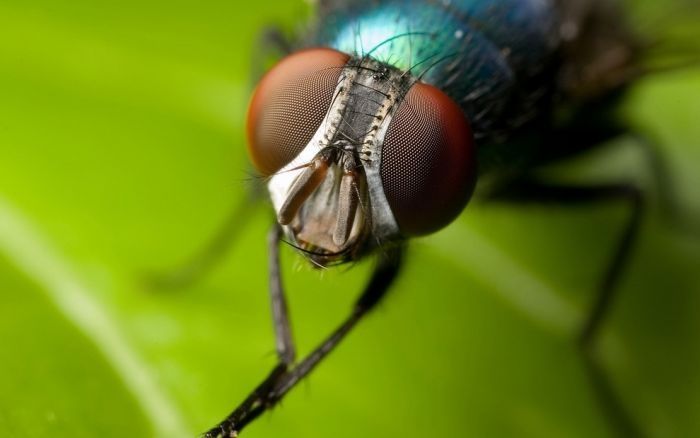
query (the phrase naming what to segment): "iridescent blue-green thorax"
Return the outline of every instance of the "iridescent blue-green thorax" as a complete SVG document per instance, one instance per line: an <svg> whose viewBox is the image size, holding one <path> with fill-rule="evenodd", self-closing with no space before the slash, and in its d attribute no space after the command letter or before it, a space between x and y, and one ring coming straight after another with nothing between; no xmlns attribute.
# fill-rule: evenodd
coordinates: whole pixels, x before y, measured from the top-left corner
<svg viewBox="0 0 700 438"><path fill-rule="evenodd" d="M486 137L501 127L497 123L509 105L517 99L526 106L541 84L527 85L530 79L542 73L557 45L555 12L550 0L501 0L497 1L477 0L398 0L382 2L368 1L353 2L322 12L312 44L331 47L355 55L371 57L411 73L424 81L441 89L461 106L474 128L477 138Z"/></svg>

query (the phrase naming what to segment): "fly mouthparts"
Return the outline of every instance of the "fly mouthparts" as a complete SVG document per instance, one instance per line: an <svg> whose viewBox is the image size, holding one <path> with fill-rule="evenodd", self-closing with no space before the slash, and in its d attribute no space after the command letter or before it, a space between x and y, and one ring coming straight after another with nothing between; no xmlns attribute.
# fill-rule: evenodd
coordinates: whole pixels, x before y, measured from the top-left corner
<svg viewBox="0 0 700 438"><path fill-rule="evenodd" d="M358 173L354 170L345 170L340 183L338 198L338 212L336 225L333 236L333 242L339 247L343 247L349 239L353 226L359 203L359 194Z"/></svg>
<svg viewBox="0 0 700 438"><path fill-rule="evenodd" d="M285 200L277 215L278 220L281 225L286 225L290 224L303 204L308 198L321 184L324 180L326 176L331 163L334 157L332 152L324 153L325 150L319 153L293 183Z"/></svg>
<svg viewBox="0 0 700 438"><path fill-rule="evenodd" d="M293 227L294 240L304 247L312 247L322 251L318 253L324 261L332 260L335 255L347 250L367 229L357 222L362 215L360 209L363 202L364 174L355 156L347 151L342 151L337 147L326 147L317 153L309 163L299 167L302 171L290 184L277 215L280 225ZM329 255L320 255L326 251Z"/></svg>

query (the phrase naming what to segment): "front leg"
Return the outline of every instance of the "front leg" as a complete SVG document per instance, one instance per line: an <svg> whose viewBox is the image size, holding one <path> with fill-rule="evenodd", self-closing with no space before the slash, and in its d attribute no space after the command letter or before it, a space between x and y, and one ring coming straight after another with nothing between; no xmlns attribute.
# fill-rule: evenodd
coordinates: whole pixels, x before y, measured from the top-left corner
<svg viewBox="0 0 700 438"><path fill-rule="evenodd" d="M312 371L345 337L355 326L386 294L400 271L404 247L391 248L382 253L369 281L346 320L303 360L295 366L292 364L294 352L288 320L279 267L279 243L282 237L280 228L276 226L270 234L270 283L273 314L279 363L255 390L223 421L205 434L205 438L215 438L236 437L241 430L262 413L276 404L302 379Z"/></svg>
<svg viewBox="0 0 700 438"><path fill-rule="evenodd" d="M171 268L166 271L148 276L147 281L154 288L171 290L185 288L197 282L213 269L225 256L230 247L234 244L240 234L248 224L249 218L253 215L254 209L258 207L266 197L263 184L256 182L251 185L246 194L235 202L227 216L209 240L199 249L178 266ZM293 49L293 43L278 26L267 26L258 35L257 46L252 56L251 65L249 90L254 89L258 82L272 63L289 54ZM250 175L254 175L255 171L249 170Z"/></svg>
<svg viewBox="0 0 700 438"><path fill-rule="evenodd" d="M288 309L281 276L279 253L279 243L282 238L282 230L276 223L268 235L269 269L269 281L271 308L273 319L277 353L280 363L288 367L292 365L295 359L295 349L292 337L291 327L288 314Z"/></svg>

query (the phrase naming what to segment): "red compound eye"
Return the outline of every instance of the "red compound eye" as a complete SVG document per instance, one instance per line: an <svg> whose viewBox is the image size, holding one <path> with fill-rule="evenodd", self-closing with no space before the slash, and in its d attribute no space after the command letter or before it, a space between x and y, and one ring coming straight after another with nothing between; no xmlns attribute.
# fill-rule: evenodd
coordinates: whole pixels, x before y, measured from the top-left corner
<svg viewBox="0 0 700 438"><path fill-rule="evenodd" d="M440 90L430 85L417 82L409 91L391 121L384 140L380 173L386 197L402 233L408 236L422 235L436 231L451 222L463 209L472 193L476 179L475 157L472 131L459 106Z"/></svg>
<svg viewBox="0 0 700 438"><path fill-rule="evenodd" d="M256 168L265 175L271 175L294 159L309 142L322 122L330 105L342 70L349 58L346 54L328 48L315 48L294 53L283 59L262 78L253 96L248 110L247 127L249 153Z"/></svg>

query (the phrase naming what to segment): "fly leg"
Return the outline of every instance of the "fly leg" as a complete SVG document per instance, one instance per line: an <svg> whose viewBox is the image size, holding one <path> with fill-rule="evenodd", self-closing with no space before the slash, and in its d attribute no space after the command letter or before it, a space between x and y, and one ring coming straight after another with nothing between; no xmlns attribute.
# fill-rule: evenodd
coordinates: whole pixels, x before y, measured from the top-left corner
<svg viewBox="0 0 700 438"><path fill-rule="evenodd" d="M659 211L662 217L670 226L684 230L688 229L690 225L684 222L684 218L681 207L678 201L675 184L666 157L660 153L660 149L656 141L647 135L637 132L630 132L635 141L635 145L639 148L646 161L652 177L652 181L659 207Z"/></svg>
<svg viewBox="0 0 700 438"><path fill-rule="evenodd" d="M350 314L340 326L333 332L304 359L296 365L292 364L294 353L283 294L279 266L279 243L281 234L277 225L270 235L270 280L272 304L279 362L261 384L223 421L205 434L205 438L213 438L236 437L243 428L266 410L274 406L302 379L307 375L335 348L354 327L386 294L400 270L403 249L399 247L388 250L378 262L365 289L356 302Z"/></svg>
<svg viewBox="0 0 700 438"><path fill-rule="evenodd" d="M289 54L294 50L294 44L280 28L275 26L266 26L259 34L257 40L257 47L252 56L250 78L255 82L251 84L250 90L254 89L258 82L269 68L273 62L278 61L280 58Z"/></svg>
<svg viewBox="0 0 700 438"><path fill-rule="evenodd" d="M577 342L588 374L599 402L609 423L621 437L641 437L645 435L623 405L605 371L597 360L595 347L597 339L614 303L618 284L625 267L630 258L634 244L638 236L641 222L645 209L644 198L639 188L630 184L612 184L589 186L576 186L552 185L529 179L520 181L502 192L495 194L494 198L510 201L559 205L571 205L585 203L607 201L616 201L625 202L629 207L629 216L606 268L597 285L597 293L590 311L577 336Z"/></svg>
<svg viewBox="0 0 700 438"><path fill-rule="evenodd" d="M202 248L180 265L168 271L149 276L150 284L158 289L178 289L186 287L196 282L212 269L226 254L231 245L247 224L249 219L254 215L254 209L262 202L262 191L259 187L249 190L248 194L237 201L232 208L218 230Z"/></svg>
<svg viewBox="0 0 700 438"><path fill-rule="evenodd" d="M178 289L186 287L196 282L214 267L223 257L236 239L238 234L246 225L249 218L252 214L251 207L259 205L264 198L263 187L259 184L254 184L246 196L237 201L220 227L205 245L201 249L180 265L166 272L150 276L150 284L158 289ZM258 50L254 51L251 67L250 77L253 82L248 87L252 90L263 75L270 62L291 52L293 45L280 28L271 26L265 28L258 36Z"/></svg>
<svg viewBox="0 0 700 438"><path fill-rule="evenodd" d="M256 418L271 405L268 400L276 382L293 366L295 358L295 349L292 337L287 305L281 277L279 251L279 243L282 237L282 229L276 224L268 234L269 268L269 283L271 307L275 337L276 351L279 363L275 366L268 376L226 419L206 433L204 437L234 437L247 424Z"/></svg>
<svg viewBox="0 0 700 438"><path fill-rule="evenodd" d="M268 235L269 267L269 282L271 306L272 311L277 354L281 364L288 368L293 365L295 358L295 347L292 339L291 328L288 315L288 309L281 277L279 251L279 243L282 237L282 229L276 224Z"/></svg>

